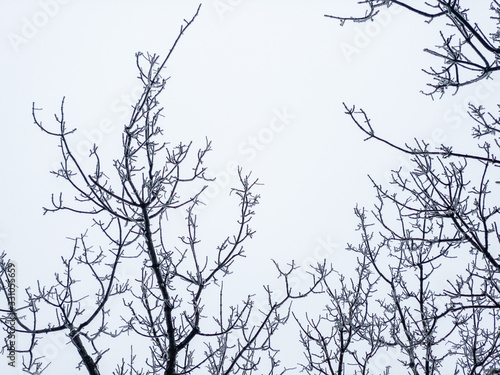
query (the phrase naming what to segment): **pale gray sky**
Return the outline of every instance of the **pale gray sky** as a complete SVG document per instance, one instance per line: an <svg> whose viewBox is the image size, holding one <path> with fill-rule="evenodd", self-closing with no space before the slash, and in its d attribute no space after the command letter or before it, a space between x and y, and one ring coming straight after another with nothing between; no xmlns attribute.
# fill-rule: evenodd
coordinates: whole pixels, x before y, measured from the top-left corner
<svg viewBox="0 0 500 375"><path fill-rule="evenodd" d="M385 173L400 166L404 158L379 144L363 142L363 136L343 113L342 101L366 108L379 133L403 144L416 136L440 143L456 139L469 132L464 111L470 99L487 103L497 96L498 85L484 83L436 102L419 93L428 79L420 69L437 62L424 55L421 49L437 44L436 25L428 26L418 18L393 7L373 23L344 25L322 16L326 13L350 14L344 1L282 1L204 0L199 17L182 38L165 72L171 77L163 97L165 134L172 140L194 141L195 146L202 147L205 136L214 142L207 165L219 182L208 191L208 207L200 213L208 226L204 230L222 237L224 226L209 227L211 222L223 223L233 218L228 192L238 182L230 166L236 163L260 179L262 199L255 218L256 237L246 245L248 256L241 271L250 279L257 261L262 268L254 287L266 282L267 272L272 271L271 258L284 262L294 259L300 266L328 255L334 264L350 264L343 251L346 242L356 239L353 206L372 202L373 192L366 176L368 172L383 183ZM184 19L190 19L199 3L195 1L80 1L45 0L35 1L0 1L0 125L2 130L0 202L3 214L0 219L0 250L6 250L19 265L20 282L28 286L44 271L49 277L69 243L64 237L78 235L86 224L73 216L53 215L42 217L42 206L50 203L50 194L64 187L48 173L59 161L56 143L34 126L31 116L32 101L45 110L39 114L47 128L55 124L52 113L58 113L62 96L66 96L66 124L78 129L72 140L83 161L92 141L110 156L120 143L120 132L139 89L134 54L139 51L166 55Z"/></svg>

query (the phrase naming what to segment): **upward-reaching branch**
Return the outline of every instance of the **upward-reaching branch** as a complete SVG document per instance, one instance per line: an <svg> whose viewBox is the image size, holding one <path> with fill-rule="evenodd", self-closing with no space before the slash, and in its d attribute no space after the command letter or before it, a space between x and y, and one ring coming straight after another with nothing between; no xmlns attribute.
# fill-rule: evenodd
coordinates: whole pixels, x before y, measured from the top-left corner
<svg viewBox="0 0 500 375"><path fill-rule="evenodd" d="M438 68L432 68L425 70L432 78L432 82L428 84L431 90L425 93L431 95L436 94L443 95L446 90L450 88L457 92L460 87L472 84L484 79L489 79L493 73L500 70L500 3L496 0L490 2L488 11L492 14L491 19L496 20L497 31L487 36L484 31L486 28L475 23L469 18L468 9L462 6L460 0L436 0L419 4L407 1L393 0L368 0L357 2L365 8L364 14L360 16L347 16L325 15L327 17L339 20L343 26L346 21L357 22L373 21L377 16L381 7L400 6L409 11L422 17L427 23L436 22L441 19L446 20L440 33L442 44L434 48L428 48L424 50L442 60L442 66ZM472 6L484 9L487 3L477 2Z"/></svg>
<svg viewBox="0 0 500 375"><path fill-rule="evenodd" d="M93 375L99 374L99 363L112 344L111 339L119 337L125 342L130 334L131 357L116 367L115 375L131 375L145 373L172 375L206 373L214 375L230 374L284 373L288 370L281 365L271 338L289 318L291 302L313 293L328 272L323 271L313 276L309 287L300 293L291 290L289 280L296 267L292 264L289 270L276 269L284 285L281 294L264 287L263 303L257 304L253 295L244 296L239 304L227 304L223 286L239 280L231 275L235 263L243 258L244 246L254 233L251 224L260 196L254 192L259 183L238 169L239 185L231 191L239 204L235 220L236 224L214 250L197 238L198 219L195 213L202 192L212 180L205 176L204 158L211 147L210 141L191 159L193 143L172 146L164 139L160 124L162 109L158 99L168 80L162 76L175 48L200 11L199 6L192 18L185 22L166 57L162 59L156 55L137 53L136 60L143 91L123 129L121 154L114 160L111 168L101 159L96 144L90 151L90 159L95 164L91 172L74 156L69 138L75 131L67 131L63 98L60 115L55 117L60 129L52 131L39 120L37 108L33 104L33 117L36 125L46 134L59 140L62 162L55 175L66 181L76 194L74 203L66 204L60 194L44 212L68 211L92 216L92 228L75 241L72 255L64 261L64 277L56 275L55 286L45 287L40 284L35 293L28 289L26 306L1 310L0 323L7 324L6 314L14 314L20 333L31 335L31 345L26 351L29 358L25 371L38 375L42 362L34 355L40 334L65 333L81 359L80 365ZM0 258L0 286L4 291L7 280L5 258ZM179 233L178 216L171 211L186 209L185 221L179 219L186 228L187 234ZM101 232L96 251L86 240L94 230ZM117 295L121 295L122 307L112 302ZM126 274L123 264L129 264L128 270L133 276ZM29 311L30 319L23 316L22 311ZM88 294L91 287L96 292Z"/></svg>

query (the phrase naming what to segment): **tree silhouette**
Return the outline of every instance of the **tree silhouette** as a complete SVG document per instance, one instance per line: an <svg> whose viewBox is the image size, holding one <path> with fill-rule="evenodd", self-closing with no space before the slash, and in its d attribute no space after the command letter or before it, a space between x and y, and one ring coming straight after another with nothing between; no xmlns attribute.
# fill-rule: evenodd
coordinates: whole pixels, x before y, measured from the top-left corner
<svg viewBox="0 0 500 375"><path fill-rule="evenodd" d="M432 77L432 81L428 85L430 89L427 94L444 94L446 89L451 88L457 91L460 87L475 83L483 79L489 79L494 72L500 70L500 34L498 30L500 19L500 3L495 0L490 3L475 3L472 8L481 10L489 6L491 25L481 20L481 25L474 21L474 16L469 17L470 9L462 5L460 0L441 0L412 2L395 0L368 0L359 2L364 12L359 16L352 16L324 15L327 17L339 20L343 26L347 22L361 22L374 21L381 7L399 6L423 18L426 23L433 23L440 22L440 35L442 43L435 47L426 48L425 52L429 53L443 61L442 67L424 70Z"/></svg>
<svg viewBox="0 0 500 375"><path fill-rule="evenodd" d="M357 256L358 264L354 275L340 275L339 280L323 280L328 297L323 314L317 317L296 317L301 329L305 355L304 371L309 374L369 374L373 373L448 374L500 374L500 234L498 227L500 210L496 202L499 179L495 173L500 163L497 157L500 145L500 118L481 106L469 105L473 139L478 143L475 151L463 151L446 144L433 149L423 141L415 140L414 145L399 145L377 132L365 110L344 104L346 114L369 140L374 140L408 155L413 168L408 171L401 169L393 171L389 186L383 186L371 179L378 202L371 210L356 207L354 211L359 221L360 244L349 244L347 249ZM448 88L459 88L490 77L498 68L498 17L500 6L495 0L490 9L497 28L488 38L481 27L469 20L467 11L458 1L436 1L419 4L397 1L369 1L360 2L368 9L362 17L327 16L346 22L372 21L381 6L399 5L425 18L428 23L444 17L453 31L450 35L441 34L443 43L437 50L426 50L444 60L443 68L428 70L433 79L430 94L443 93Z"/></svg>
<svg viewBox="0 0 500 375"><path fill-rule="evenodd" d="M259 181L239 170L240 186L231 190L239 205L234 229L212 250L202 244L197 232L198 222L195 207L201 204L200 196L210 181L205 174L204 159L212 147L209 141L193 156L192 143L170 146L164 139L160 122L162 109L159 103L159 97L167 82L162 73L180 39L198 16L199 6L192 18L183 25L167 56L162 59L157 55L137 53L136 58L143 90L122 133L122 155L115 159L111 168L106 168L95 145L89 154L94 166L90 172L74 155L69 138L77 130L68 128L63 99L59 115L54 116L59 128L53 131L39 120L39 109L33 105L34 123L47 135L58 139L62 160L58 170L51 173L67 182L76 194L74 202L69 205L62 195L52 196L52 206L44 209L45 213L64 211L92 217L93 227L74 239L72 251L63 258L64 271L55 274L55 285L26 289L26 302L21 307L10 304L1 310L0 322L8 327L14 319L17 334L30 337L28 346L17 351L22 357L24 370L32 374L40 374L49 364L35 355L38 342L48 335L63 331L81 359L78 365L92 375L100 374L100 368L118 338L132 345L130 357L118 362L113 373L118 375L147 374L187 374L196 373L225 374L284 373L271 338L280 326L288 321L291 300L305 297L320 281L315 278L308 290L294 294L288 284L288 278L294 268L293 264L286 270L277 267L278 276L284 283L283 294L273 293L270 287L265 287L264 304L257 304L254 296L239 296L240 303L226 302L225 284L238 282L231 275L234 263L243 257L243 244L255 234L250 224L260 197L255 192ZM9 286L12 282L7 255L3 254L0 260L0 285L7 302ZM185 228L182 233L171 233L176 229L172 213L176 210L185 210ZM134 277L120 276L120 268L131 262L137 265L138 273ZM189 195L185 186L200 186L196 194ZM90 245L97 230L98 246Z"/></svg>

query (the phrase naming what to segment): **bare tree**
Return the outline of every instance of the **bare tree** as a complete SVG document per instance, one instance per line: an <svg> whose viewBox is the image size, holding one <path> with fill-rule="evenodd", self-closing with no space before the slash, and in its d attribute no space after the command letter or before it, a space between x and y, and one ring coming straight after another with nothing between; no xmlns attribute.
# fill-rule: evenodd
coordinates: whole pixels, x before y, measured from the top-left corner
<svg viewBox="0 0 500 375"><path fill-rule="evenodd" d="M377 278L373 278L369 265L368 258L359 258L355 276L347 281L345 276L337 272L333 273L336 277L337 285L331 285L329 280L323 279L324 290L329 299L329 303L325 305L324 313L315 318L306 313L304 321L294 313L294 317L300 328L300 340L304 347L306 363L302 365L302 370L308 374L345 374L346 365L350 360L354 361L354 366L364 374L368 373L370 361L382 346L382 334L385 329L383 323L373 311L371 304L374 295ZM320 274L327 274L320 266L316 271Z"/></svg>
<svg viewBox="0 0 500 375"><path fill-rule="evenodd" d="M304 367L308 373L338 374L353 373L345 368L354 369L354 373L369 374L375 370L389 372L389 368L377 368L376 355L393 349L393 355L410 374L448 374L453 367L455 374L491 374L500 372L500 232L498 227L500 211L495 199L500 194L496 169L500 164L495 155L499 152L500 117L495 117L480 107L471 107L470 114L475 123L472 137L481 140L476 153L455 152L449 145L431 151L426 143L417 141L415 146L399 146L376 134L366 112L345 106L346 111L353 121L367 136L410 155L414 169L408 172L400 169L393 171L390 190L372 181L378 201L371 213L356 207L355 213L359 220L360 244L347 247L358 256L357 276L341 276L339 285L330 288L327 278L323 282L329 298L324 314L316 318L298 319L303 334L302 339L306 349L306 363Z"/></svg>
<svg viewBox="0 0 500 375"><path fill-rule="evenodd" d="M358 127L371 139L376 139L410 155L415 169L406 175L402 170L393 171L391 192L372 181L377 193L378 203L372 212L373 221L369 220L365 211L357 209L356 214L360 221L361 245L348 247L368 260L371 268L387 291L387 297L378 300L382 313L380 317L389 329L389 334L380 341L385 345L398 347L405 356L399 361L413 374L438 374L455 364L455 374L485 374L499 372L500 354L500 262L498 220L499 210L494 200L498 189L494 172L500 162L496 159L494 148L498 147L499 119L479 108L471 107L471 115L475 122L473 137L482 140L477 153L459 153L446 146L431 151L425 143L416 142L416 146L398 146L377 135L364 111L346 107L347 112ZM373 224L377 226L377 233L370 229Z"/></svg>
<svg viewBox="0 0 500 375"><path fill-rule="evenodd" d="M64 332L81 359L78 365L93 375L100 374L100 365L116 338L133 337L130 357L116 364L115 375L150 374L190 374L194 373L229 374L283 373L288 370L281 365L271 339L276 330L289 319L291 300L306 296L321 280L313 279L310 289L293 294L288 284L289 275L295 267L292 263L287 271L277 267L278 276L284 283L283 294L273 293L270 287L264 288L264 304L256 304L255 297L247 296L240 302L228 302L224 287L235 280L230 274L234 263L243 256L243 245L254 233L250 225L259 196L254 192L259 182L239 170L240 186L231 190L239 205L233 234L228 234L212 252L202 245L197 233L198 219L194 209L202 203L199 198L209 180L205 174L204 160L211 147L210 141L193 156L191 143L172 147L164 141L160 123L162 109L157 99L167 83L162 73L179 40L198 15L199 7L193 17L183 25L167 56L162 60L156 55L138 53L136 59L143 90L122 133L122 155L113 161L113 169L105 168L95 145L89 154L94 166L91 172L75 157L68 138L76 131L68 129L62 100L60 114L55 116L58 130L51 130L39 120L38 109L33 105L33 121L45 134L58 139L62 160L59 169L51 173L67 182L76 193L75 201L68 205L62 195L52 197L52 206L44 209L45 213L69 211L77 215L90 215L94 226L73 240L73 249L64 258L63 273L55 273L55 285L26 288L26 303L22 306L6 305L0 309L0 321L7 330L10 318L14 317L17 334L30 337L27 348L18 348L26 372L39 375L47 366L45 360L35 356L38 341L55 332ZM0 259L0 284L2 295L8 301L11 279L8 256L4 253ZM172 211L185 209L185 232L172 235ZM137 263L139 271L135 278L120 277L120 267L129 262ZM188 195L186 185L200 186L197 194ZM95 247L89 238L97 230L100 234Z"/></svg>
<svg viewBox="0 0 500 375"><path fill-rule="evenodd" d="M424 70L433 78L428 85L430 89L427 94L443 94L448 87L457 90L462 87L491 77L492 73L500 70L500 34L498 30L500 19L500 3L496 0L490 3L482 2L470 2L455 0L414 1L384 0L364 0L358 2L364 10L362 14L357 16L324 15L327 17L339 20L343 26L346 21L359 22L373 21L381 7L400 6L409 11L422 17L427 23L440 22L440 35L442 43L434 48L426 48L425 51L437 57L443 61L442 67ZM467 6L475 9L490 11L492 24L488 25L481 19L481 25L474 21L474 16L469 17L470 10Z"/></svg>
<svg viewBox="0 0 500 375"><path fill-rule="evenodd" d="M457 150L448 144L432 148L424 142L416 140L413 145L399 145L376 132L368 115L361 109L343 104L347 115L369 140L376 140L409 156L413 168L408 171L401 169L393 171L390 186L382 186L370 178L376 193L378 203L369 211L357 207L354 212L359 220L360 241L358 245L349 244L347 249L357 256L358 264L355 275L340 275L340 280L334 288L329 278L323 281L328 298L323 314L317 317L296 318L300 325L305 352L304 370L308 373L338 375L345 373L366 374L378 373L441 374L500 374L500 233L498 228L500 209L497 204L500 180L495 173L500 164L497 157L500 145L500 117L479 106L469 105L469 112L472 123L472 138L477 147L470 151ZM434 79L431 93L443 93L446 88L459 88L490 76L498 67L498 30L488 38L479 26L468 20L467 12L458 1L439 1L423 3L421 9L412 1L360 1L369 10L361 17L347 17L329 16L342 21L369 21L375 17L379 7L397 4L432 21L438 18L446 18L450 27L461 36L443 36L442 52L428 51L444 59L443 70L429 70ZM494 20L498 23L499 5L496 1L490 5ZM376 359L392 356L390 364Z"/></svg>

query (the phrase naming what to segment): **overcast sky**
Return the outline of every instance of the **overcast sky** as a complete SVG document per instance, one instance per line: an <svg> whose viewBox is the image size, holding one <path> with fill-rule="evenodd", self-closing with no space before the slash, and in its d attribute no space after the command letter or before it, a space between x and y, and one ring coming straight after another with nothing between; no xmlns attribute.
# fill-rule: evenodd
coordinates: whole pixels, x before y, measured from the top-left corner
<svg viewBox="0 0 500 375"><path fill-rule="evenodd" d="M247 245L246 276L258 285L265 284L272 257L284 263L293 259L301 266L328 255L335 265L342 265L348 257L343 252L346 242L356 240L353 206L370 204L373 196L367 173L382 183L389 170L398 168L406 159L380 144L368 142L343 113L342 101L365 108L379 133L402 144L418 137L439 143L460 140L470 132L465 111L467 100L490 102L499 86L483 83L436 101L420 93L429 79L420 69L439 64L421 51L438 43L437 25L426 25L422 20L395 7L384 11L374 23L341 25L323 14L363 14L362 8L346 6L347 1L273 1L215 0L203 2L199 17L183 37L165 71L170 78L162 99L165 117L161 120L167 137L173 141L193 141L195 147L203 147L205 136L213 142L213 151L207 159L207 167L218 180L206 196L208 207L199 215L207 215L205 233L227 234L221 224L234 219L234 200L228 198L229 188L238 184L230 165L237 164L264 183L258 190L262 197L254 222L257 235ZM55 215L42 216L42 206L50 204L50 194L64 188L49 172L59 161L56 142L36 128L31 117L32 102L44 110L38 114L48 128L56 125L52 115L59 112L63 96L67 126L78 129L72 139L76 152L84 161L90 144L95 142L104 153L112 155L121 142L121 129L139 92L134 53L139 51L166 55L184 20L193 17L198 1L81 1L80 0L0 1L0 124L1 128L0 245L18 264L21 283L31 284L40 273L55 267L69 242L64 238L79 235L86 222ZM254 273L257 262L266 272Z"/></svg>

